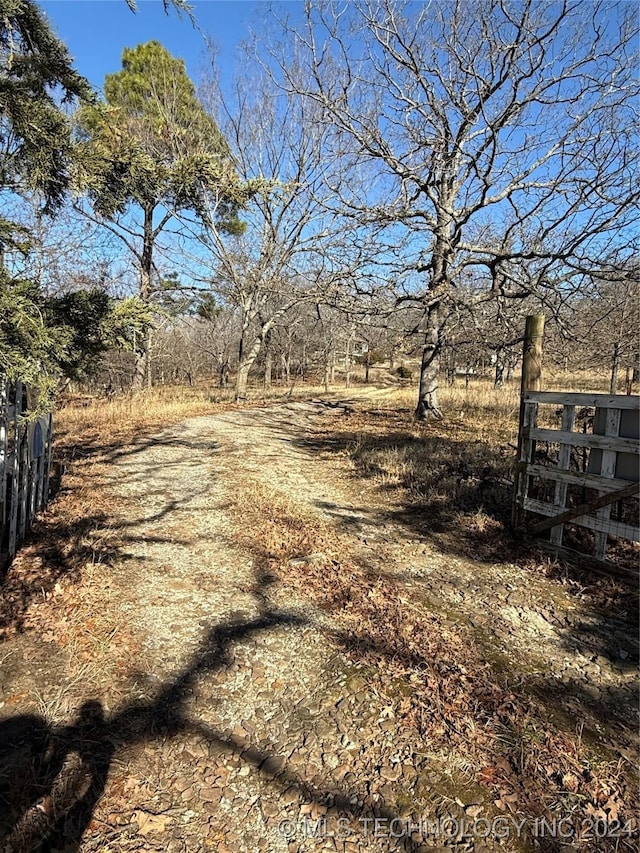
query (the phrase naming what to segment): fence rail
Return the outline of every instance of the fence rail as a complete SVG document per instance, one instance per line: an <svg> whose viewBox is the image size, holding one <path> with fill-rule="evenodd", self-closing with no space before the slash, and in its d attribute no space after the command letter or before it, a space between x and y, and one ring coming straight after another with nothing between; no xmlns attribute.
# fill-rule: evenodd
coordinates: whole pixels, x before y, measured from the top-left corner
<svg viewBox="0 0 640 853"><path fill-rule="evenodd" d="M514 521L536 536L549 530L549 543L556 552L563 550L567 524L592 531L592 556L600 562L606 559L611 537L640 543L640 524L637 500L640 496L640 398L636 396L530 391L523 391L522 398L519 449L516 477ZM545 424L539 428L540 407L555 406L554 412L546 408ZM547 423L554 418L562 422L555 428ZM580 422L583 431L576 431Z"/></svg>
<svg viewBox="0 0 640 853"><path fill-rule="evenodd" d="M7 565L15 555L19 544L23 541L36 514L45 507L48 499L51 456L53 419L51 414L29 419L28 414L35 404L35 397L27 386L21 382L12 383L0 378L0 568Z"/></svg>

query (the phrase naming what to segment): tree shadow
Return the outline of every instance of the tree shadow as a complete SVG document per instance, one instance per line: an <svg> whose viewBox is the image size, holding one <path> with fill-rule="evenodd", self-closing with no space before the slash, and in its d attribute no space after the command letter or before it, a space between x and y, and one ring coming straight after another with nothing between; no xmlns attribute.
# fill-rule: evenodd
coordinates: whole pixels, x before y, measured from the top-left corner
<svg viewBox="0 0 640 853"><path fill-rule="evenodd" d="M170 480L172 468L182 468L196 450L210 452L218 448L217 443L194 436L183 438L168 432L137 440L130 446L123 447L115 443L90 442L85 449L65 442L64 436L57 450L60 475L54 483L55 494L45 514L34 522L14 562L0 578L0 640L9 633L23 632L26 615L35 600L41 600L52 594L58 584L65 579L77 579L86 563L99 564L107 570L111 564L129 559L127 545L141 540L132 532L140 523L160 525L177 511L188 509L189 500L164 499L161 507L153 514L119 520L114 528L112 500L97 509L92 501L93 512L89 513L69 513L59 502L73 493L64 486L64 468L79 455L109 465L134 459L146 450L159 447L184 450L173 460L145 468L149 474L164 472ZM146 543L193 545L193 539L159 535L143 537ZM161 490L154 491L146 489L144 497L164 497ZM192 500L198 500L195 492Z"/></svg>
<svg viewBox="0 0 640 853"><path fill-rule="evenodd" d="M131 532L142 523L160 524L178 510L188 508L188 502L168 500L161 509L149 516L131 518L119 522L115 529L112 523L112 516L108 511L96 512L69 521L61 515L50 516L36 523L19 553L19 559L0 581L0 640L9 633L24 632L26 616L32 604L52 594L58 584L64 580L77 580L86 564L100 564L106 573L115 562L124 562L131 558L127 546L138 541L158 544L169 543L187 546L193 544L193 539L158 535L138 536Z"/></svg>
<svg viewBox="0 0 640 853"><path fill-rule="evenodd" d="M358 430L321 433L299 439L298 444L308 452L335 455L349 454L355 465L355 477L374 481L380 491L391 498L391 506L382 510L366 509L404 527L410 537L429 540L443 553L489 562L506 559L516 553L516 546L508 531L511 503L510 469L513 455L507 448L494 447L480 440L472 442L426 433L418 437L408 429L400 430L396 428L383 433Z"/></svg>
<svg viewBox="0 0 640 853"><path fill-rule="evenodd" d="M333 517L340 529L362 532L391 523L405 530L408 538L422 540L432 545L442 554L486 564L505 562L524 566L545 563L545 573L552 578L570 581L574 589L593 591L595 607L604 615L609 614L614 620L621 611L629 611L629 584L594 573L590 567L563 560L550 561L534 541L512 531L510 523L512 501L514 449L508 445L491 444L480 439L457 439L441 434L440 428L415 435L415 425L407 412L367 411L367 423L358 422L357 428L319 431L302 437L296 443L310 453L339 457L348 454L355 465L354 479L372 481L389 505L352 507L318 502L318 507ZM637 614L637 607L631 606L632 620ZM406 427L399 423L406 413Z"/></svg>
<svg viewBox="0 0 640 853"><path fill-rule="evenodd" d="M196 734L212 744L231 751L271 785L283 790L292 786L311 802L324 806L329 800L354 819L364 816L392 819L398 815L383 803L379 807L352 805L350 793L336 784L322 787L306 780L287 766L277 772L276 749L255 747L190 717L186 705L200 677L230 665L233 646L248 637L271 631L282 625L305 626L309 620L271 607L269 590L278 580L267 553L257 555L252 592L260 610L255 618L229 621L210 627L189 662L175 678L157 688L147 701L129 701L109 715L97 701L87 701L81 706L76 720L67 726L50 726L40 717L20 715L0 723L0 797L0 825L8 825L8 837L16 851L65 849L69 851L78 850L107 783L108 775L118 751L129 746L171 738L183 733ZM360 659L370 656L388 665L396 662L403 651L391 636L385 641L363 632L334 632L331 637L341 650ZM432 517L415 520L412 506L384 514L403 525L411 537L430 538ZM336 521L354 511L363 517L358 521L346 521L347 529L357 522L364 533L374 528L380 516L365 507L336 507ZM456 548L449 535L456 516L444 503L435 519L450 549ZM495 710L496 697L477 691L478 720L483 723ZM405 665L422 673L433 667L433 661L414 650L406 655ZM506 755L515 768L519 756L516 736ZM523 690L535 693L553 680L547 677ZM418 850L421 843L405 837L402 842L406 851ZM420 683L415 689L428 693L428 685ZM304 439L303 446L312 449L314 440ZM467 555L465 548L449 552ZM98 516L98 523L105 524L105 518Z"/></svg>
<svg viewBox="0 0 640 853"><path fill-rule="evenodd" d="M462 558L466 563L486 564L489 571L474 578L473 583L490 591L496 584L490 569L495 562L520 565L524 580L540 559L535 543L515 539L509 527L512 489L509 478L513 455L509 448L494 447L483 441L469 442L427 433L416 437L408 423L406 430L397 428L398 415L381 412L371 420L396 427L381 434L368 423L358 429L338 430L304 436L298 443L309 452L341 456L348 452L355 464L355 480L370 479L385 496L378 505L339 505L321 500L315 504L345 533L355 532L368 542L384 538L386 526L405 531L408 541L425 541L442 555ZM581 599L585 606L568 612L553 601L542 603L559 641L567 651L579 652L591 660L594 672L600 668L595 662L599 656L622 673L636 672L638 660L638 597L623 583L589 573L567 563L549 573L552 579L570 580L563 589ZM620 711L619 717L629 722L628 691L613 689L601 692L586 679L576 686L576 696L584 695L596 719L605 724L615 708ZM551 675L541 681L525 678L520 682L524 692L556 706L566 705L572 687ZM455 563L447 562L443 575L448 585L467 593L469 585L468 573L457 574ZM493 595L494 616L506 604L507 590L501 600ZM394 572L397 580L416 583L419 579ZM486 660L495 658L495 648L484 648ZM523 606L539 607L524 600Z"/></svg>
<svg viewBox="0 0 640 853"><path fill-rule="evenodd" d="M86 701L80 709L76 721L67 726L50 726L41 716L17 715L0 722L0 830L6 830L5 842L14 853L44 853L63 848L68 853L79 849L96 807L104 792L114 757L123 747L171 738L183 733L197 735L209 743L232 752L270 784L283 791L292 787L312 803L323 805L329 802L351 817L367 816L392 820L399 815L383 803L375 808L352 802L352 794L341 789L339 785L321 788L279 763L276 750L260 749L188 716L185 705L198 679L229 665L234 644L252 636L284 625L305 626L307 620L297 616L264 608L273 579L263 574L256 579L257 596L262 612L253 619L230 621L209 629L190 661L176 678L160 687L153 698L146 701L130 701L112 714L106 716L100 701ZM398 849L414 852L419 844L407 836Z"/></svg>

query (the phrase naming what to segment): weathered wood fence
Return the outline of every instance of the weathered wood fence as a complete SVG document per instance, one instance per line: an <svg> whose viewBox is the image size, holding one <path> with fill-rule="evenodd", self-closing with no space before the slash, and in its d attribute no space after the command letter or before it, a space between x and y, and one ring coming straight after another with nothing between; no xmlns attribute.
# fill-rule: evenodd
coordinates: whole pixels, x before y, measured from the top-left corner
<svg viewBox="0 0 640 853"><path fill-rule="evenodd" d="M606 561L612 539L640 543L640 520L638 502L640 494L640 397L631 395L612 395L541 391L542 346L544 331L544 316L527 317L524 343L520 414L512 522L515 528L536 536L548 536L547 544L554 552L575 556L575 552L601 563ZM632 545L627 547L627 567L619 560L609 566L612 572L638 579L638 553ZM571 538L571 550L566 547L566 538ZM576 535L576 528L587 535Z"/></svg>
<svg viewBox="0 0 640 853"><path fill-rule="evenodd" d="M570 523L595 532L593 557L605 560L610 536L640 543L640 527L637 504L632 500L640 497L640 439L638 435L640 423L640 399L636 396L564 393L560 392L524 392L522 434L516 502L520 524L526 522L528 532L538 535L550 530L550 544L558 549L562 548L564 527ZM538 421L549 422L554 415L561 418L561 424L539 426ZM576 409L580 411L581 430L576 430ZM533 522L526 515L533 514L547 518ZM553 407L554 411L540 417L543 407ZM611 516L615 504L616 514Z"/></svg>
<svg viewBox="0 0 640 853"><path fill-rule="evenodd" d="M14 557L19 543L24 540L34 516L45 507L48 498L52 440L52 414L36 418L27 418L28 412L34 408L35 400L29 388L21 382L12 383L0 378L0 569Z"/></svg>

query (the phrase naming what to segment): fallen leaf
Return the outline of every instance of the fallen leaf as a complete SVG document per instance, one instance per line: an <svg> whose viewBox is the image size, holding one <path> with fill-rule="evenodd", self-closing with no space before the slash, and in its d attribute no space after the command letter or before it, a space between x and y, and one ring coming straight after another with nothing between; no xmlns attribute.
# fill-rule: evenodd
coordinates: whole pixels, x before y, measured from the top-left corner
<svg viewBox="0 0 640 853"><path fill-rule="evenodd" d="M168 823L172 820L170 816L164 815L157 815L139 810L133 813L132 818L138 825L138 830L140 834L144 836L156 832L164 832Z"/></svg>

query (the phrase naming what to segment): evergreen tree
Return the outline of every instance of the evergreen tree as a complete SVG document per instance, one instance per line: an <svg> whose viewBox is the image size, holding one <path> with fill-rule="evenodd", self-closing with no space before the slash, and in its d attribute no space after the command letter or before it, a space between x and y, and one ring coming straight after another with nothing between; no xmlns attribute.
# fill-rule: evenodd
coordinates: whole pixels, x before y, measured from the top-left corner
<svg viewBox="0 0 640 853"><path fill-rule="evenodd" d="M60 378L82 379L91 375L97 367L102 354L113 347L133 350L136 340L143 340L150 318L144 306L137 297L119 301L112 298L100 287L49 297L43 294L38 282L12 278L0 268L0 364L3 374L11 381L20 380L32 386L38 393L38 410L49 408Z"/></svg>
<svg viewBox="0 0 640 853"><path fill-rule="evenodd" d="M91 203L92 215L121 237L136 259L140 275L140 298L149 305L153 295L154 251L159 237L175 214L186 209L204 215L203 190L215 188L218 199L216 214L219 225L227 231L236 232L243 228L237 217L237 209L246 200L249 190L238 179L229 156L229 149L214 120L202 107L182 61L173 57L156 40L123 52L121 72L106 76L104 88L105 100L100 104L83 108L78 116L81 142L79 186L87 192ZM140 388L150 377L147 357L143 353L136 366L135 386ZM132 221L135 212L139 218L137 232Z"/></svg>
<svg viewBox="0 0 640 853"><path fill-rule="evenodd" d="M87 81L73 69L70 57L64 44L54 36L46 19L33 0L0 0L0 188L19 192L34 188L42 193L46 212L55 211L62 202L69 184L69 165L72 146L69 121L59 104L78 99L88 101L94 96ZM11 234L11 223L0 222L0 237Z"/></svg>

